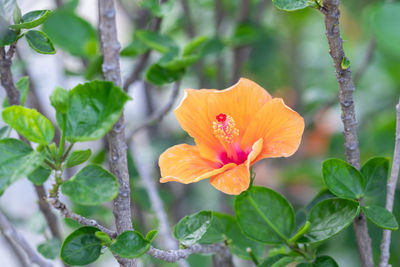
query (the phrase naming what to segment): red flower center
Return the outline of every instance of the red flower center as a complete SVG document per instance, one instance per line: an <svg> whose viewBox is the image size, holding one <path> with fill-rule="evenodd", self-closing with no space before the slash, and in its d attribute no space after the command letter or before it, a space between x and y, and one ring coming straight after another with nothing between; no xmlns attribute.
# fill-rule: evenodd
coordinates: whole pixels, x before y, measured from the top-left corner
<svg viewBox="0 0 400 267"><path fill-rule="evenodd" d="M219 122L224 122L226 120L227 116L226 114L222 113L220 113L220 114L216 116L216 120Z"/></svg>

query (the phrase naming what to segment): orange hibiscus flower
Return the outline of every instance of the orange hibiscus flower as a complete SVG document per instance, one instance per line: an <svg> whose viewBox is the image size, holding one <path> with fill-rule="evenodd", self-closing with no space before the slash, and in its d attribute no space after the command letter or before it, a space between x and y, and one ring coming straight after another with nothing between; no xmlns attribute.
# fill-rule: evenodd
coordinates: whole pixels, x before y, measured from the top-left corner
<svg viewBox="0 0 400 267"><path fill-rule="evenodd" d="M166 150L159 158L159 165L162 177L159 181L163 183L173 181L186 184L196 182L208 178L213 186L224 193L236 195L247 189L250 183L250 165L263 158L288 157L295 153L299 146L304 129L304 120L300 115L285 105L282 99L271 97L266 90L250 80L242 78L238 83L224 90L215 90L205 89L199 90L185 89L184 97L180 104L175 110L175 114L182 128L195 140L196 146L184 144L174 146Z"/></svg>

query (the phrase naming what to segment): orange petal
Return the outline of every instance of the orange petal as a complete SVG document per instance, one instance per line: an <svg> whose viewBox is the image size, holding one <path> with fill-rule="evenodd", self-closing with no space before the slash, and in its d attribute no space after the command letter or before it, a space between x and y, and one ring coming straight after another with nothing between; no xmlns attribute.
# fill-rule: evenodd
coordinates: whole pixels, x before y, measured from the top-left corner
<svg viewBox="0 0 400 267"><path fill-rule="evenodd" d="M185 89L185 94L179 106L175 110L175 114L181 126L188 134L194 138L196 143L199 147L200 153L203 157L212 160L217 161L217 150L222 150L223 148L213 134L212 121L215 120L208 117L208 98L211 93L218 90L203 90Z"/></svg>
<svg viewBox="0 0 400 267"><path fill-rule="evenodd" d="M168 149L159 157L159 165L162 177L159 181L162 183L174 181L186 184L201 181L199 180L205 179L218 174L228 169L232 168L237 165L233 163L219 167L218 163L217 163L201 158L197 147L184 144L179 144Z"/></svg>
<svg viewBox="0 0 400 267"><path fill-rule="evenodd" d="M304 129L304 119L297 113L284 104L283 100L279 98L275 98L266 103L263 107L250 122L248 127L243 137L241 145L242 149L248 148L253 142L259 138L263 138L263 149L256 159L256 161L267 157L288 157L295 153L299 146Z"/></svg>
<svg viewBox="0 0 400 267"><path fill-rule="evenodd" d="M249 187L250 179L250 165L254 160L260 153L262 149L264 140L260 139L252 146L252 150L249 154L247 160L243 163L233 168L223 172L215 176L210 179L210 183L217 189L227 194L237 195L244 191Z"/></svg>
<svg viewBox="0 0 400 267"><path fill-rule="evenodd" d="M210 119L214 120L218 114L223 113L231 116L234 120L239 131L239 135L242 137L250 121L264 105L267 102L272 99L267 91L254 82L245 78L241 78L236 84L224 90L213 92L208 99L209 108L208 112Z"/></svg>

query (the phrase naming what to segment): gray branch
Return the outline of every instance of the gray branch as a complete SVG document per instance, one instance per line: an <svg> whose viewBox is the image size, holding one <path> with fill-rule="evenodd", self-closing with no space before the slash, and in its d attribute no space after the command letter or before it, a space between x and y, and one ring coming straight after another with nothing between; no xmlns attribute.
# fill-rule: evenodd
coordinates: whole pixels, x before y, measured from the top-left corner
<svg viewBox="0 0 400 267"><path fill-rule="evenodd" d="M357 128L357 124L354 107L353 94L355 88L352 80L350 67L346 66L342 67L342 63L346 57L343 48L343 41L340 34L339 20L340 16L339 5L341 0L323 0L323 6L319 9L325 16L325 20L326 34L330 50L329 52L334 62L336 73L336 77L339 84L340 90L339 96L342 113L342 122L344 126L344 134L346 154L346 158L349 163L358 169L360 168L360 154L358 145ZM354 227L360 260L363 267L370 267L374 266L372 253L371 240L369 236L365 215L362 213L354 220Z"/></svg>
<svg viewBox="0 0 400 267"><path fill-rule="evenodd" d="M396 127L396 136L394 153L391 174L387 186L386 205L386 209L390 212L392 212L395 195L395 192L398 178L400 162L400 98L399 102L396 107L397 114ZM380 248L381 248L381 255L379 267L387 267L390 256L391 230L384 230Z"/></svg>
<svg viewBox="0 0 400 267"><path fill-rule="evenodd" d="M20 246L26 254L29 259L31 263L36 264L41 267L52 267L52 264L49 263L43 260L36 252L28 243L25 239L20 233L16 231L12 225L0 210L0 228L4 234L6 236Z"/></svg>
<svg viewBox="0 0 400 267"><path fill-rule="evenodd" d="M127 162L127 146L125 140L125 132L124 117L123 113L108 134L109 150L109 163L111 172L117 177L120 185L119 195L113 200L113 213L115 218L117 231L119 233L133 229L131 219L130 196L130 191L129 176ZM99 0L98 4L99 10L99 26L100 40L103 57L102 71L106 80L113 81L116 86L122 86L120 71L119 55L121 47L117 39L116 18L116 10L114 4L114 0ZM129 260L116 257L121 266L126 267L136 266L136 259Z"/></svg>

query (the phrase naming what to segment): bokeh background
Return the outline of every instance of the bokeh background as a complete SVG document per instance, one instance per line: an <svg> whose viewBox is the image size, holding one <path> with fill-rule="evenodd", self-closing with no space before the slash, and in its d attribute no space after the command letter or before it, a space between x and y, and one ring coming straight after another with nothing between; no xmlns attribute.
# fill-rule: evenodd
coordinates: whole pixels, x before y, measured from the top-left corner
<svg viewBox="0 0 400 267"><path fill-rule="evenodd" d="M274 96L284 98L285 102L305 118L306 128L301 147L293 157L281 159L265 159L254 166L256 175L255 184L266 186L282 193L299 212L324 186L321 173L321 162L331 157L344 158L344 142L338 102L338 89L332 60L329 55L322 14L311 8L294 12L283 12L274 7L271 0L168 0L158 11L162 16L159 32L169 37L182 47L196 36L207 36L208 40L202 50L201 57L183 76L176 106L184 88L214 88L223 89L235 83L240 76L254 80ZM400 5L399 1L351 0L341 4L341 28L345 51L351 63L356 90L354 94L362 163L374 156L392 157L395 137L395 106L398 101L400 90ZM71 90L77 83L101 78L100 51L97 36L97 0L25 0L18 1L23 13L37 9L58 9L43 27L55 44L57 51L56 55L41 55L32 50L25 41L18 42L18 52L13 64L14 80L29 74L31 90L28 96L27 106L36 108L54 121L54 110L50 107L49 95L57 85ZM180 127L171 111L160 123L140 132L128 140L130 145L130 173L132 182L133 216L135 227L145 232L157 227L157 222L146 191L136 170L133 154L148 167L161 195L172 225L186 215L205 209L233 213L233 198L217 191L206 180L195 184L183 185L177 183L159 184L158 155L174 144L194 142ZM0 207L34 246L44 241L48 235L44 219L38 208L33 188L25 178L11 186L0 198ZM123 81L129 80L141 59L141 55L134 49L135 31L151 28L156 17L146 6L152 0L118 0L117 5L117 18L118 34L122 47L121 68ZM169 101L173 85L155 86L145 81L145 70L162 56L153 51L137 79L127 90L134 99L126 104L126 120L128 133ZM326 254L331 256L343 267L360 266L352 226L319 248ZM69 203L74 211L112 226L113 220L110 205L92 207L78 206ZM100 141L80 144L76 148L91 148L93 152L91 162L107 165L105 143ZM2 266L21 266L4 238L0 236L0 261ZM400 233L394 232L392 238L392 266L400 266ZM379 258L379 247L382 231L370 223L369 229L373 242L375 260ZM188 259L192 267L211 266L211 256L193 256ZM93 266L117 266L116 262L107 251ZM152 260L145 255L141 262L142 266L176 266ZM63 233L67 236L77 225L71 221L62 220ZM394 215L400 220L399 194L398 190L394 206ZM5 97L4 90L0 90L0 100ZM235 259L242 267L248 264ZM74 175L73 169L66 175Z"/></svg>

